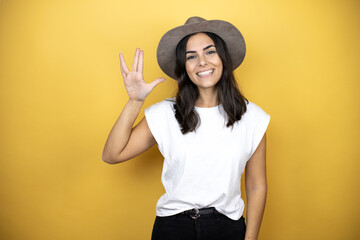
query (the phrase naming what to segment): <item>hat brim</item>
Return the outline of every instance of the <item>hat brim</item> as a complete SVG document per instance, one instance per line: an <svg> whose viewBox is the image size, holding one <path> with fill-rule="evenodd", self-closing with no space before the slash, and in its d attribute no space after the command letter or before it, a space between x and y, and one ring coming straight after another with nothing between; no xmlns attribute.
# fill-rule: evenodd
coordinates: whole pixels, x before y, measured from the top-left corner
<svg viewBox="0 0 360 240"><path fill-rule="evenodd" d="M210 32L214 33L223 39L227 47L230 54L233 66L234 71L243 61L245 56L246 50L245 42L243 37L239 30L235 26L228 22L220 20L210 20L206 21L188 24L183 25L170 30L166 33L163 36L160 40L157 50L157 57L158 63L163 72L173 79L176 79L175 75L176 59L176 48L179 42L186 36L190 34L201 32Z"/></svg>

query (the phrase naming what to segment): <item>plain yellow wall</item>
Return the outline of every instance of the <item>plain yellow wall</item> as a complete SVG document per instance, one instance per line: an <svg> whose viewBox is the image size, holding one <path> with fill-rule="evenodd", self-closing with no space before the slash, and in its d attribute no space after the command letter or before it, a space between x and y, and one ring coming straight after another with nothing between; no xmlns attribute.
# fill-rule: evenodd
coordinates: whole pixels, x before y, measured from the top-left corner
<svg viewBox="0 0 360 240"><path fill-rule="evenodd" d="M101 161L101 153L109 132L127 100L119 68L118 52L122 51L129 66L136 48L141 47L145 52L145 80L150 81L158 77L166 77L156 63L156 47L161 37L167 30L184 23L188 17L196 15L209 19L221 19L229 21L240 29L247 43L247 53L244 63L235 72L242 90L247 98L260 106L273 117L267 132L268 154L267 162L269 191L260 240L340 239L353 240L360 238L360 195L359 186L360 152L359 148L360 98L360 2L353 0L321 1L307 0L297 1L263 0L241 1L209 1L178 0L174 1L62 0L1 0L0 5L0 158L0 239L11 240L34 239L38 240L83 239L91 240L114 239L149 239L155 217L155 204L164 191L160 181L163 159L156 146L138 158L119 165L109 165ZM176 88L175 80L168 79L148 97L145 107L172 96Z"/></svg>

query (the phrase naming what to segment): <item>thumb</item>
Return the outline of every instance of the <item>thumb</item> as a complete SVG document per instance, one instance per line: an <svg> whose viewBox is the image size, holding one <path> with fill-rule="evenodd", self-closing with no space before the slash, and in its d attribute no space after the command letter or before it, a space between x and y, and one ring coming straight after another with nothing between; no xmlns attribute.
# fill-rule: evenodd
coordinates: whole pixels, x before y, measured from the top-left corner
<svg viewBox="0 0 360 240"><path fill-rule="evenodd" d="M160 83L165 81L167 79L163 78L159 78L150 83L148 84L150 85L152 89Z"/></svg>

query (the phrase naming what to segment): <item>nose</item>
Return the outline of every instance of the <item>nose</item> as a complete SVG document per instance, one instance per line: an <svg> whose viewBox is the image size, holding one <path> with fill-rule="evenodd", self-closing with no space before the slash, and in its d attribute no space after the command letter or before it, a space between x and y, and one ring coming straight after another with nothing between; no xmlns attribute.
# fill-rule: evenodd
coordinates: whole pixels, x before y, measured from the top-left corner
<svg viewBox="0 0 360 240"><path fill-rule="evenodd" d="M200 65L198 66L205 66L206 64L206 59L204 55L202 53L200 56L199 54L198 60L199 60L198 64Z"/></svg>

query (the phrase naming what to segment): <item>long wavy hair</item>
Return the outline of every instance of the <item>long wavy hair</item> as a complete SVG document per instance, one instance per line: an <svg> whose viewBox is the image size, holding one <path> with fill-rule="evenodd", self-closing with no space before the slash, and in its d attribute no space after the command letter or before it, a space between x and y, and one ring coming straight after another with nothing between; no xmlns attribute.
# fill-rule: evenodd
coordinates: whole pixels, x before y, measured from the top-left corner
<svg viewBox="0 0 360 240"><path fill-rule="evenodd" d="M185 36L178 44L176 50L176 65L175 72L178 82L178 90L176 94L176 100L174 104L175 116L180 126L182 134L185 134L189 132L196 131L196 129L200 124L200 117L194 108L195 102L199 96L199 92L197 87L190 79L186 71L185 65L186 59L186 46L189 38L196 33ZM242 116L247 110L246 103L248 101L241 93L233 73L232 61L226 45L222 38L215 34L209 32L205 32L213 41L217 52L223 64L223 70L221 78L215 86L218 92L218 103L222 104L223 108L227 115L227 127L233 126L236 121L240 120Z"/></svg>

